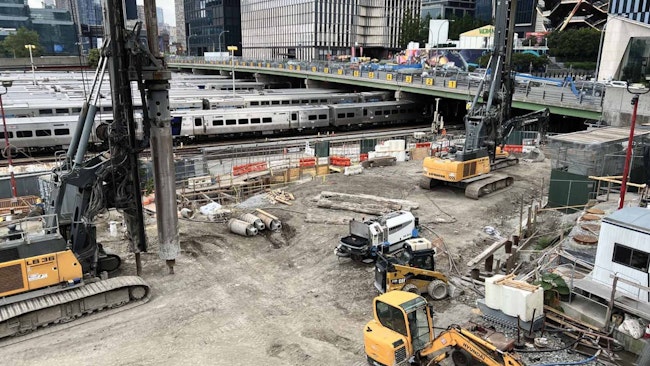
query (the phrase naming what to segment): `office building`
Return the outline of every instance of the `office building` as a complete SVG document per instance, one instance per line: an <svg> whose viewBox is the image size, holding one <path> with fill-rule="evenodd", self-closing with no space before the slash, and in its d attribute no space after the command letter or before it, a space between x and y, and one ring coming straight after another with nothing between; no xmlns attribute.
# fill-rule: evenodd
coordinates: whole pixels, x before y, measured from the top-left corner
<svg viewBox="0 0 650 366"><path fill-rule="evenodd" d="M186 54L187 45L186 42L185 21L184 10L184 0L174 0L174 5L176 25L174 35L177 52L180 52L180 54Z"/></svg>
<svg viewBox="0 0 650 366"><path fill-rule="evenodd" d="M398 43L402 20L407 10L414 14L419 14L420 0L357 0L345 1L319 0L241 0L241 18L243 56L247 58L268 59L287 58L310 59L323 59L348 56L367 56L380 58L400 48Z"/></svg>
<svg viewBox="0 0 650 366"><path fill-rule="evenodd" d="M650 3L646 0L610 0L609 12L602 42L597 78L600 80L622 80L636 82L650 81Z"/></svg>
<svg viewBox="0 0 650 366"><path fill-rule="evenodd" d="M234 55L241 55L242 44L241 43L241 17L240 13L241 7L240 0L226 0L209 2L205 0L185 0L184 5L185 31L188 54L194 56L201 56L206 52L225 52L229 45L237 46L238 49Z"/></svg>
<svg viewBox="0 0 650 366"><path fill-rule="evenodd" d="M422 0L421 7L421 17L425 18L428 14L433 19L444 19L461 18L465 16L475 16L475 0ZM491 21L491 8L492 0L485 0L484 3L487 1L490 7L490 13L488 21Z"/></svg>
<svg viewBox="0 0 650 366"><path fill-rule="evenodd" d="M541 31L544 29L536 29L537 12L536 10L538 2L537 0L518 0L517 5L515 21L515 32L517 32L519 36L523 38L527 32ZM475 10L474 17L485 22L492 23L494 0L475 0Z"/></svg>
<svg viewBox="0 0 650 366"><path fill-rule="evenodd" d="M22 27L38 32L39 37L39 43L43 48L43 55L74 55L78 54L78 50L75 45L76 39L74 25L70 14L67 10L48 8L32 8L31 10L24 0L0 0L0 28L11 29L18 29ZM2 32L5 36L11 32Z"/></svg>

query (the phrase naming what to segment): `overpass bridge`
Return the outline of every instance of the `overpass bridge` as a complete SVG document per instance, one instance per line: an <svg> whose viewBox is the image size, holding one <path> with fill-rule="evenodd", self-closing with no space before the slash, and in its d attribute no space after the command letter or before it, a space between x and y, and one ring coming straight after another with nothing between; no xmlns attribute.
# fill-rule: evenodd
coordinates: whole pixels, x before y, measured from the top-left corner
<svg viewBox="0 0 650 366"><path fill-rule="evenodd" d="M471 101L478 89L478 81L469 78L464 74L443 71L431 76L393 71L367 71L351 68L349 63L331 63L319 61L276 60L272 61L250 60L227 60L207 61L201 58L168 58L168 67L172 70L187 70L197 73L211 71L248 73L256 75L278 76L335 83L423 95L467 101ZM525 86L516 88L513 98L513 107L526 110L537 110L548 107L553 114L595 120L601 120L603 110L604 94L603 90L579 90L577 95L570 88L547 85L535 85L529 83Z"/></svg>

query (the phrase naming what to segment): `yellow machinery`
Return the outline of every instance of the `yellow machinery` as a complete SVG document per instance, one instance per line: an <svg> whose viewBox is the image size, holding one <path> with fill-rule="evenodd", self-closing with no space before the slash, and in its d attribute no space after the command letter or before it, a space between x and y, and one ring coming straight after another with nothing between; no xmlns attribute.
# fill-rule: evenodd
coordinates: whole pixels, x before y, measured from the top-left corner
<svg viewBox="0 0 650 366"><path fill-rule="evenodd" d="M464 118L465 130L464 146L453 154L453 158L427 157L423 163L423 175L419 185L425 189L431 189L440 183L465 189L465 195L474 199L512 184L514 178L504 175L489 174L493 170L517 164L519 160L501 152L500 147L515 128L537 123L541 134L544 136L550 112L546 109L515 117L511 117L512 97L514 86L514 77L511 67L511 58L515 32L513 16L516 12L516 1L503 0L496 3L494 22L495 27L492 53L485 72L479 84L477 92Z"/></svg>
<svg viewBox="0 0 650 366"><path fill-rule="evenodd" d="M382 293L398 290L412 292L418 295L427 293L435 300L441 300L448 296L449 289L448 278L442 273L435 270L435 251L431 242L425 238L409 239L404 243L404 249L398 256L386 257L379 254L375 266L375 287Z"/></svg>
<svg viewBox="0 0 650 366"><path fill-rule="evenodd" d="M364 329L364 347L369 364L377 366L409 365L410 362L424 365L435 364L450 356L448 352L451 351L451 358L456 366L469 366L475 360L486 366L524 366L518 355L500 350L491 343L458 326L452 326L435 336L432 319L433 311L424 298L413 293L402 291L391 291L375 298L373 302L374 319L367 323Z"/></svg>
<svg viewBox="0 0 650 366"><path fill-rule="evenodd" d="M4 281L0 286L0 298L18 293L35 290L60 284L75 285L81 281L83 276L81 266L73 253L69 250L63 251L0 263L0 272Z"/></svg>

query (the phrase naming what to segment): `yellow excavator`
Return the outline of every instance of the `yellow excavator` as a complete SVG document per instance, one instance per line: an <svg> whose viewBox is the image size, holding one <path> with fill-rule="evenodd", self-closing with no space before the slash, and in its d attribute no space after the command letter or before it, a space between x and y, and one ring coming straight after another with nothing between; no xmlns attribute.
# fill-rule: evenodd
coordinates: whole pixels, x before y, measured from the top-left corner
<svg viewBox="0 0 650 366"><path fill-rule="evenodd" d="M468 366L478 362L482 365L491 366L525 366L518 355L502 350L490 342L459 326L451 326L435 336L432 321L433 311L424 298L410 292L400 291L391 291L375 298L373 302L374 319L367 323L364 329L364 346L368 363L375 366L435 365L450 356L456 366Z"/></svg>
<svg viewBox="0 0 650 366"><path fill-rule="evenodd" d="M534 123L538 124L540 134L544 135L548 124L549 114L548 108L521 116L511 117L512 96L514 87L514 79L511 68L511 60L516 9L516 1L497 0L495 16L494 48L484 76L479 84L477 92L465 117L465 142L461 150L454 152L452 158L436 157L426 157L423 162L423 175L420 181L421 188L429 190L441 184L464 189L467 197L475 199L492 192L511 185L515 179L506 175L490 173L494 170L518 164L518 159L501 150L501 146L514 129Z"/></svg>

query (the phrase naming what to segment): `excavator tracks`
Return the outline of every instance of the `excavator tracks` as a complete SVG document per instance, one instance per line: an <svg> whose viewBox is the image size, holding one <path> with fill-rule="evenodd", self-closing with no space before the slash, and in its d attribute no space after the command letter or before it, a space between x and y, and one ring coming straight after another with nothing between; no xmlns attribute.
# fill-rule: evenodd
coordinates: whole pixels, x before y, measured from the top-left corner
<svg viewBox="0 0 650 366"><path fill-rule="evenodd" d="M69 290L57 292L13 303L0 307L0 340L7 337L25 334L51 324L66 323L87 314L106 309L116 308L128 304L133 306L145 303L150 299L149 285L141 278L136 276L122 276L95 282L91 282Z"/></svg>
<svg viewBox="0 0 650 366"><path fill-rule="evenodd" d="M478 200L480 197L501 189L505 188L509 186L514 182L514 178L509 176L495 174L490 176L483 179L478 180L467 185L465 189L465 195L466 197Z"/></svg>

